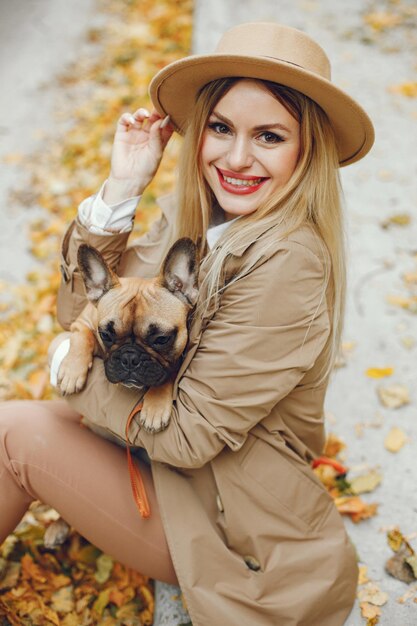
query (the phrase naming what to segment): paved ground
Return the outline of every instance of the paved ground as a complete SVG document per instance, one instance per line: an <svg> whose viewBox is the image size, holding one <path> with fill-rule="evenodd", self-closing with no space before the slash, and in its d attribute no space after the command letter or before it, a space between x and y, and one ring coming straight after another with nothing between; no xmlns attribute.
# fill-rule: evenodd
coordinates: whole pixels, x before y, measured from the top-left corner
<svg viewBox="0 0 417 626"><path fill-rule="evenodd" d="M383 564L391 554L386 544L385 528L397 524L406 535L417 532L417 492L414 479L417 432L416 347L412 344L417 338L416 315L387 303L387 295L411 295L404 286L403 273L416 272L417 241L414 210L416 194L415 128L417 101L389 92L388 87L414 79L416 46L408 27L389 29L376 38L364 25L363 15L374 7L379 11L405 4L351 0L348 4L329 0L246 0L242 3L235 0L196 1L194 48L196 52L210 51L225 28L239 22L274 19L305 30L320 42L332 59L334 81L360 100L374 121L377 135L376 147L365 160L343 171L349 244L349 291L345 340L355 344L344 367L338 370L332 381L328 398L329 429L347 441L346 462L351 467L363 465L378 466L383 474L382 486L364 499L379 503L379 515L358 525L346 524L362 561L368 566L368 575L390 596L380 619L381 626L411 626L417 623L417 604L410 602L400 605L396 599L407 590L407 586L384 574ZM0 58L0 78L3 88L0 94L0 159L5 153L30 151L38 140L32 136L35 129L49 129L54 90L41 88L60 68L79 53L83 34L94 19L93 0L39 0L29 3L22 0L0 4L0 41L3 49ZM23 280L31 260L25 252L27 244L24 228L28 213L7 204L7 192L22 175L16 167L2 165L0 191L3 208L0 217L0 278ZM383 408L375 392L379 382L367 378L364 373L367 367L394 367L394 373L388 382L408 385L412 403L397 410ZM384 438L394 424L408 433L409 441L399 453L393 455L384 449ZM382 228L382 221L398 213L412 214L411 226ZM358 626L364 623L356 606L345 626Z"/></svg>

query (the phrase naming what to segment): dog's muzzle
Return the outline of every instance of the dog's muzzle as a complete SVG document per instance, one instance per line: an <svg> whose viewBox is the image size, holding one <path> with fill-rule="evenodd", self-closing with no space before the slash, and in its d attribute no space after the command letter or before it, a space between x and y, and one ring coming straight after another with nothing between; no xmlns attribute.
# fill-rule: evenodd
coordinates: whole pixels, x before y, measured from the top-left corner
<svg viewBox="0 0 417 626"><path fill-rule="evenodd" d="M104 363L106 376L111 383L121 383L127 386L144 387L142 386L150 387L162 385L168 379L171 372L171 368L163 367L160 362L153 357L138 345L125 344L110 354Z"/></svg>

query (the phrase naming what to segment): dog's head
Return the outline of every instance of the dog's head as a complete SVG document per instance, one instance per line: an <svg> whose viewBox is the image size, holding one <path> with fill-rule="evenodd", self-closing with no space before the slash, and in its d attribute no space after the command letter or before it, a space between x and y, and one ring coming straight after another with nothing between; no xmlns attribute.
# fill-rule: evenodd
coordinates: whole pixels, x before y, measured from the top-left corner
<svg viewBox="0 0 417 626"><path fill-rule="evenodd" d="M175 372L187 343L188 336L187 321L190 312L197 300L198 258L196 246L190 239L184 238L177 241L170 249L164 261L160 275L152 279L145 279L134 277L118 277L110 268L96 249L83 243L78 250L78 264L85 286L87 297L97 307L97 321L96 336L102 348L106 375L110 382L142 388L161 385Z"/></svg>

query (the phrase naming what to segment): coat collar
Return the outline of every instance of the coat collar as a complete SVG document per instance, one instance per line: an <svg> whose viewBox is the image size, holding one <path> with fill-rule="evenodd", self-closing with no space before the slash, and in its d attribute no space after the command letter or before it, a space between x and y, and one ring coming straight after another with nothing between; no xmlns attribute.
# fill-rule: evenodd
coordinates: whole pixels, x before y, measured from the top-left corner
<svg viewBox="0 0 417 626"><path fill-rule="evenodd" d="M253 270L267 258L271 257L279 248L283 239L279 234L280 230L274 225L260 224L258 229L247 238L235 252L226 259L223 275L222 286L226 285L233 276L243 271L244 267L248 267L248 272ZM198 347L203 332L210 320L214 316L220 305L221 298L217 298L215 302L207 309L203 315L194 315L191 321L189 342L186 354L177 375L174 387L174 400L176 397L178 383L193 357ZM200 267L200 284L204 279L221 247L219 242L202 260ZM200 297L204 297L204 293L200 292ZM262 246L260 250L258 243Z"/></svg>

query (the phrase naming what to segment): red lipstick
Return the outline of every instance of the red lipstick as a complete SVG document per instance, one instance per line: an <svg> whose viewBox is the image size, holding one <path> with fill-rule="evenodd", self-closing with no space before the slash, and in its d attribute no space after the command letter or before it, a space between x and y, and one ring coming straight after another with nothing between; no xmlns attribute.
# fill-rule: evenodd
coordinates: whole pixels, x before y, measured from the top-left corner
<svg viewBox="0 0 417 626"><path fill-rule="evenodd" d="M245 195L253 193L260 189L260 188L269 178L252 176L241 174L237 175L236 173L225 170L221 170L216 167L216 169L221 187L230 193L238 195ZM248 181L248 183L236 183L228 182L225 177L239 181ZM257 183L249 183L249 181L260 181Z"/></svg>

